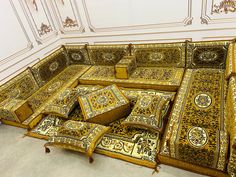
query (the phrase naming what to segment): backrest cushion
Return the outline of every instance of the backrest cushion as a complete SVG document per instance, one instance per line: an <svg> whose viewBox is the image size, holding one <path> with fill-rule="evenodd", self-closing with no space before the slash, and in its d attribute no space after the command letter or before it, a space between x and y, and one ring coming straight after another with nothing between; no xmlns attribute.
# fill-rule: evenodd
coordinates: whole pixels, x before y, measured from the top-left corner
<svg viewBox="0 0 236 177"><path fill-rule="evenodd" d="M185 49L186 43L161 43L157 44L138 44L132 45L131 53L136 57L137 65L138 66L148 66L173 67L185 67Z"/></svg>
<svg viewBox="0 0 236 177"><path fill-rule="evenodd" d="M228 47L230 43L230 41L214 41L210 42L191 42L187 43L187 67L190 68L213 68L224 69L225 67L226 60Z"/></svg>
<svg viewBox="0 0 236 177"><path fill-rule="evenodd" d="M124 55L129 55L129 46L127 45L95 45L91 46L88 46L88 51L91 63L91 64L96 65L107 65L114 66L119 60L123 58Z"/></svg>
<svg viewBox="0 0 236 177"><path fill-rule="evenodd" d="M90 62L88 54L86 48L85 50L85 45L66 45L65 47L67 55L67 58L69 62L69 64L90 64Z"/></svg>
<svg viewBox="0 0 236 177"><path fill-rule="evenodd" d="M37 82L40 87L44 85L55 76L58 74L67 67L68 63L66 58L65 53L64 47L62 47L57 50L37 63L33 66L32 65L31 70Z"/></svg>
<svg viewBox="0 0 236 177"><path fill-rule="evenodd" d="M0 103L5 100L8 99L17 99L24 100L28 98L30 96L36 91L37 91L39 87L37 83L34 78L29 69L26 69L26 70L19 74L15 77L10 80L1 86L0 87Z"/></svg>

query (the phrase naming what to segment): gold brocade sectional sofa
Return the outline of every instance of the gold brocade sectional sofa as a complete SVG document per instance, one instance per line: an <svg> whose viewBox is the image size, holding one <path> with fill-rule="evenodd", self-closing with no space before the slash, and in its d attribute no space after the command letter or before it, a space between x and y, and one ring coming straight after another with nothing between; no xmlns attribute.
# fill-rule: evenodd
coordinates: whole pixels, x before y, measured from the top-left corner
<svg viewBox="0 0 236 177"><path fill-rule="evenodd" d="M236 72L236 47L235 41L225 41L191 42L190 41L173 43L114 45L69 45L63 46L33 66L28 68L24 71L0 87L0 118L3 123L20 127L31 129L37 125L41 119L46 116L42 113L46 106L66 88L74 88L81 84L94 85L100 85L104 86L114 84L120 87L142 89L151 89L177 93L174 100L163 135L154 136L158 139L158 148L151 147L156 150L159 155L155 158L153 155L152 160L196 172L212 176L236 176ZM136 57L136 68L130 73L128 79L122 79L116 78L115 71L115 66L121 59L131 55ZM98 151L102 149L102 145L98 145ZM139 159L137 164L142 164L142 159Z"/></svg>

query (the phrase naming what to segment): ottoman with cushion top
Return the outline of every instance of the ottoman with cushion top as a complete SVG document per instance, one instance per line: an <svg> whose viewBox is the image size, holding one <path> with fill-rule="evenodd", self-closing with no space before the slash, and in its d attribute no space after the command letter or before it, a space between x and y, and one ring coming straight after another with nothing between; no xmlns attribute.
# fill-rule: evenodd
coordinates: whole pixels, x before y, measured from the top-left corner
<svg viewBox="0 0 236 177"><path fill-rule="evenodd" d="M102 124L107 124L113 121L123 117L127 115L130 111L130 104L128 100L119 89L116 85L111 85L91 93L81 96L78 98L79 102L85 121Z"/></svg>

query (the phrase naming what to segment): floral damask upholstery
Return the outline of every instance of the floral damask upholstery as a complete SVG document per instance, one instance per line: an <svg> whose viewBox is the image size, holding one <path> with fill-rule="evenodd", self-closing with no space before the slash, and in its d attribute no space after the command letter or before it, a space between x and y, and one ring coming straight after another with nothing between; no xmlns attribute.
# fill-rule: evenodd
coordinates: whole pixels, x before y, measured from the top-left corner
<svg viewBox="0 0 236 177"><path fill-rule="evenodd" d="M116 78L121 79L128 79L132 72L135 70L136 66L136 61L135 57L131 56L129 56L122 58L115 66L115 74Z"/></svg>
<svg viewBox="0 0 236 177"><path fill-rule="evenodd" d="M27 102L28 101L16 99L7 99L0 103L0 120L1 118L3 119L15 122L17 122L21 123L22 122L26 119L31 115L33 114L33 112L31 108L29 106Z"/></svg>
<svg viewBox="0 0 236 177"><path fill-rule="evenodd" d="M160 140L159 137L159 133L156 133L126 126L121 124L125 118L120 119L115 121L109 124L110 130L107 131L102 138L95 150L96 154L97 153L103 154L107 156L120 159L137 164L153 168L157 165L156 158L157 154L159 151ZM66 120L56 116L49 115L44 118L41 121L36 127L27 133L27 135L38 138L42 138L48 140L52 135L53 137L54 132L58 130L65 121ZM76 107L69 116L69 119L79 121L83 121L83 116L80 108Z"/></svg>
<svg viewBox="0 0 236 177"><path fill-rule="evenodd" d="M92 158L92 154L97 145L100 141L103 136L109 129L110 128L102 125L100 125L86 122L82 122L70 120L68 120L60 127L59 127L49 139L47 143L44 145L47 149L50 146L58 147L67 149L77 151L84 153L86 153L89 158Z"/></svg>
<svg viewBox="0 0 236 177"><path fill-rule="evenodd" d="M213 41L211 42L188 42L187 45L187 67L190 68L214 68L225 69L226 60L228 47L230 43L229 41Z"/></svg>
<svg viewBox="0 0 236 177"><path fill-rule="evenodd" d="M32 110L31 109L26 102L27 98L29 97L37 91L39 87L38 86L34 78L29 69L27 69L21 73L0 87L0 119L4 119L3 122L4 122L9 120L15 122L22 122L32 114Z"/></svg>
<svg viewBox="0 0 236 177"><path fill-rule="evenodd" d="M84 45L65 45L66 53L66 54L68 58L69 64L90 64L90 60L88 54L88 53Z"/></svg>
<svg viewBox="0 0 236 177"><path fill-rule="evenodd" d="M75 83L78 79L89 67L90 66L82 65L72 65L70 66L69 66L44 86L42 87L34 94L29 98L28 97L28 101L31 106L33 110L35 110L43 104L47 100L53 95L55 95L56 91L57 93L61 91L62 91L63 88L66 88L66 86L71 87L71 85L75 84L76 87L78 83Z"/></svg>
<svg viewBox="0 0 236 177"><path fill-rule="evenodd" d="M114 66L119 60L123 58L123 56L128 55L129 53L129 46L127 45L96 45L90 46L90 45L86 48L88 48L89 57L92 65L107 65Z"/></svg>
<svg viewBox="0 0 236 177"><path fill-rule="evenodd" d="M158 159L163 163L169 164L208 175L219 176L224 174L227 160L228 142L228 135L226 129L226 122L224 112L226 88L226 83L224 79L224 70L218 69L188 69L185 74L182 84L171 113L163 139L161 151Z"/></svg>
<svg viewBox="0 0 236 177"><path fill-rule="evenodd" d="M38 90L37 92L27 99L29 105L30 105L34 112L30 117L23 122L24 125L26 125L30 126L30 128L35 125L37 121L40 121L42 113L45 107L51 100L55 98L55 95L63 90L63 89L68 88L72 88L78 85L78 78L91 66L83 65L70 65L64 70L45 85Z"/></svg>
<svg viewBox="0 0 236 177"><path fill-rule="evenodd" d="M137 62L137 66L149 66L168 67L185 67L185 53L186 43L166 43L160 44L162 43L157 44L153 43L155 44L136 44L132 45L132 49L131 52L136 58Z"/></svg>
<svg viewBox="0 0 236 177"><path fill-rule="evenodd" d="M227 168L228 173L233 177L235 177L236 175L236 135L236 79L235 77L231 77L229 83L228 92L226 102L226 111L225 111L227 119L227 128L230 135L230 146L229 150L230 152L229 162Z"/></svg>
<svg viewBox="0 0 236 177"><path fill-rule="evenodd" d="M54 98L48 103L44 109L43 114L57 115L61 117L68 118L69 114L72 110L77 104L77 98L79 95L79 94L76 89L70 88L66 88L54 96Z"/></svg>
<svg viewBox="0 0 236 177"><path fill-rule="evenodd" d="M105 85L116 84L119 86L126 87L150 89L155 89L167 91L175 91L179 88L184 72L184 68L150 67L137 67L132 73L129 78L130 79L116 79L114 73L115 73L114 68L113 66L92 66L88 71L79 78L80 83L85 84L100 84Z"/></svg>
<svg viewBox="0 0 236 177"><path fill-rule="evenodd" d="M79 102L85 121L102 124L107 124L128 114L130 110L130 104L128 100L119 89L116 85L112 85L101 89L85 95L81 96L78 98Z"/></svg>
<svg viewBox="0 0 236 177"><path fill-rule="evenodd" d="M16 99L25 100L35 92L37 91L39 87L37 83L34 78L29 69L27 69L15 77L4 84L5 85L0 86L0 102L1 102L7 99Z"/></svg>
<svg viewBox="0 0 236 177"><path fill-rule="evenodd" d="M236 67L235 69L236 65L236 46L235 46L236 44L232 42L233 43L230 43L227 54L226 65L226 77L228 80L231 76L235 76L236 74Z"/></svg>
<svg viewBox="0 0 236 177"><path fill-rule="evenodd" d="M159 96L154 96L143 94L139 96L138 100L129 116L121 123L128 126L131 126L156 132L156 131L161 133L163 131L164 125L164 117L162 117L162 111L167 107L166 104L169 101L163 97Z"/></svg>
<svg viewBox="0 0 236 177"><path fill-rule="evenodd" d="M31 70L39 86L43 86L44 85L50 80L58 74L67 67L68 63L65 53L65 51L64 47L62 47L57 50L31 67Z"/></svg>

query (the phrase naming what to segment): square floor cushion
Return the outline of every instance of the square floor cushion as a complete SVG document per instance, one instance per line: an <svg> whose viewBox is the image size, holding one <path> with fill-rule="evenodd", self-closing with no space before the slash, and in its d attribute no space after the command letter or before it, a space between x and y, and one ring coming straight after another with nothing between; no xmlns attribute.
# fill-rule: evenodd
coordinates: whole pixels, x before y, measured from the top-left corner
<svg viewBox="0 0 236 177"><path fill-rule="evenodd" d="M91 93L78 97L78 99L84 118L84 120L90 122L95 123L102 124L104 125L114 121L127 115L130 111L130 104L128 100L119 89L116 85L111 85Z"/></svg>
<svg viewBox="0 0 236 177"><path fill-rule="evenodd" d="M139 128L161 133L163 131L164 123L164 118L162 113L165 109L167 106L165 105L170 103L169 102L166 98L161 96L162 95L151 95L143 94L141 95L140 95L131 113L122 123L123 125L127 125L133 127L137 127Z"/></svg>
<svg viewBox="0 0 236 177"><path fill-rule="evenodd" d="M102 125L100 125L86 122L82 122L70 120L68 120L59 128L55 131L53 135L49 138L48 142L44 145L46 152L50 152L48 146L58 147L76 151L84 153L89 157L90 162L92 162L93 161L92 156L93 152L103 136L109 129L110 128Z"/></svg>

